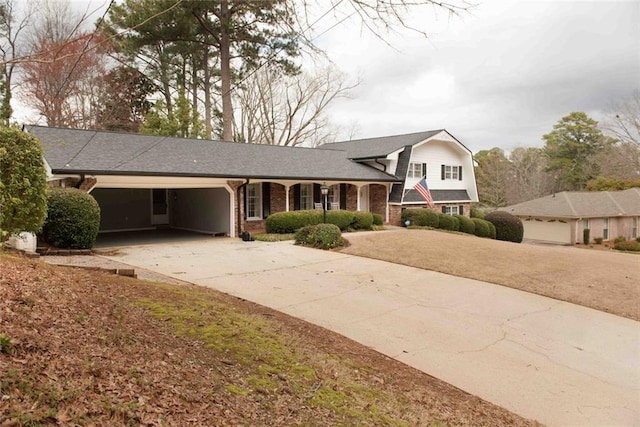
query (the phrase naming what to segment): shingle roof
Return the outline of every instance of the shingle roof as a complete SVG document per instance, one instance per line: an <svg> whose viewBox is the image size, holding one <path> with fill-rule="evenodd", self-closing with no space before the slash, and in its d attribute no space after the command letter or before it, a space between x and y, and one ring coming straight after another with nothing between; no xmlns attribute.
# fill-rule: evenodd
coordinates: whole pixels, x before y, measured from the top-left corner
<svg viewBox="0 0 640 427"><path fill-rule="evenodd" d="M349 160L343 151L324 150L189 139L116 132L56 128L39 126L27 126L25 130L42 140L46 159L54 174L74 173L124 175L183 176L241 178L306 179L360 181L397 182L397 178L372 167Z"/></svg>
<svg viewBox="0 0 640 427"><path fill-rule="evenodd" d="M532 216L566 218L586 218L622 216L633 216L640 215L640 188L632 188L624 191L580 192L562 192L525 202L499 209L520 216Z"/></svg>
<svg viewBox="0 0 640 427"><path fill-rule="evenodd" d="M443 131L443 129L436 130L400 135L372 138L330 143L317 147L326 150L343 150L347 152L347 157L351 159L365 159L382 158L408 145L414 145L427 139Z"/></svg>
<svg viewBox="0 0 640 427"><path fill-rule="evenodd" d="M468 194L467 190L430 190L434 202L465 202L471 200ZM403 202L414 203L418 202L425 203L425 201L419 193L413 189L409 189L404 196Z"/></svg>

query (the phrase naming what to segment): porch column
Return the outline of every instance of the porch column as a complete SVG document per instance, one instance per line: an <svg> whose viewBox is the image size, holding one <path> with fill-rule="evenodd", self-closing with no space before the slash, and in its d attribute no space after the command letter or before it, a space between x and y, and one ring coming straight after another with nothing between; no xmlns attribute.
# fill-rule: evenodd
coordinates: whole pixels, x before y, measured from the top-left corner
<svg viewBox="0 0 640 427"><path fill-rule="evenodd" d="M387 184L385 185L386 193L385 212L385 222L388 223L389 221L389 200L390 190L391 184Z"/></svg>
<svg viewBox="0 0 640 427"><path fill-rule="evenodd" d="M291 186L289 185L285 185L285 203L286 209L285 207L285 212L289 212L289 191Z"/></svg>
<svg viewBox="0 0 640 427"><path fill-rule="evenodd" d="M356 210L359 211L361 210L361 190L362 186L361 185L357 185L357 205Z"/></svg>

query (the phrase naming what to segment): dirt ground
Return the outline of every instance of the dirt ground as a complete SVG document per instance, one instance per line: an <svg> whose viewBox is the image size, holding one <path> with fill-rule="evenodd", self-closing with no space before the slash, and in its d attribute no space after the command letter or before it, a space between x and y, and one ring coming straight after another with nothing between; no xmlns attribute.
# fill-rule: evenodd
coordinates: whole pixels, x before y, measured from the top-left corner
<svg viewBox="0 0 640 427"><path fill-rule="evenodd" d="M147 426L226 425L466 425L481 426L536 425L507 411L369 349L339 335L275 311L208 289L190 285L159 284L90 270L51 266L11 254L0 254L0 426L43 425L143 425Z"/></svg>
<svg viewBox="0 0 640 427"><path fill-rule="evenodd" d="M468 235L429 230L399 228L375 233L354 233L346 235L349 244L342 252L489 282L574 303L640 321L640 255L608 251L593 251L561 246L545 246L497 241Z"/></svg>

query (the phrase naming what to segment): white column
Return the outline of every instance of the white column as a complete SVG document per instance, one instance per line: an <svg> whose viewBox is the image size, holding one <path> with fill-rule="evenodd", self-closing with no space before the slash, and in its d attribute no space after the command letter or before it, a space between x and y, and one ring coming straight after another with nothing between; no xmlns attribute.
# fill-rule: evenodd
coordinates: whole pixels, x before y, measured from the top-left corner
<svg viewBox="0 0 640 427"><path fill-rule="evenodd" d="M289 212L289 193L290 185L285 185L285 205L286 203L285 210L287 212Z"/></svg>
<svg viewBox="0 0 640 427"><path fill-rule="evenodd" d="M385 212L385 222L388 223L389 221L389 202L390 188L391 184L387 184L385 185L386 193Z"/></svg>
<svg viewBox="0 0 640 427"><path fill-rule="evenodd" d="M361 209L361 205L360 201L361 195L361 185L357 185L357 209L355 210L360 211Z"/></svg>

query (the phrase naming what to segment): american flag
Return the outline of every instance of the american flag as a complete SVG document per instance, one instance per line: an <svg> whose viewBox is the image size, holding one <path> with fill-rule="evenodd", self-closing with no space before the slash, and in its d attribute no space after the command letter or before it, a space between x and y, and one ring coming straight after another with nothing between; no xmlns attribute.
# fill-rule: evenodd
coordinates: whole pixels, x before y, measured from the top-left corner
<svg viewBox="0 0 640 427"><path fill-rule="evenodd" d="M432 196L429 189L427 185L426 178L422 178L414 187L414 188L424 199L427 203L429 207L434 208L435 206Z"/></svg>

